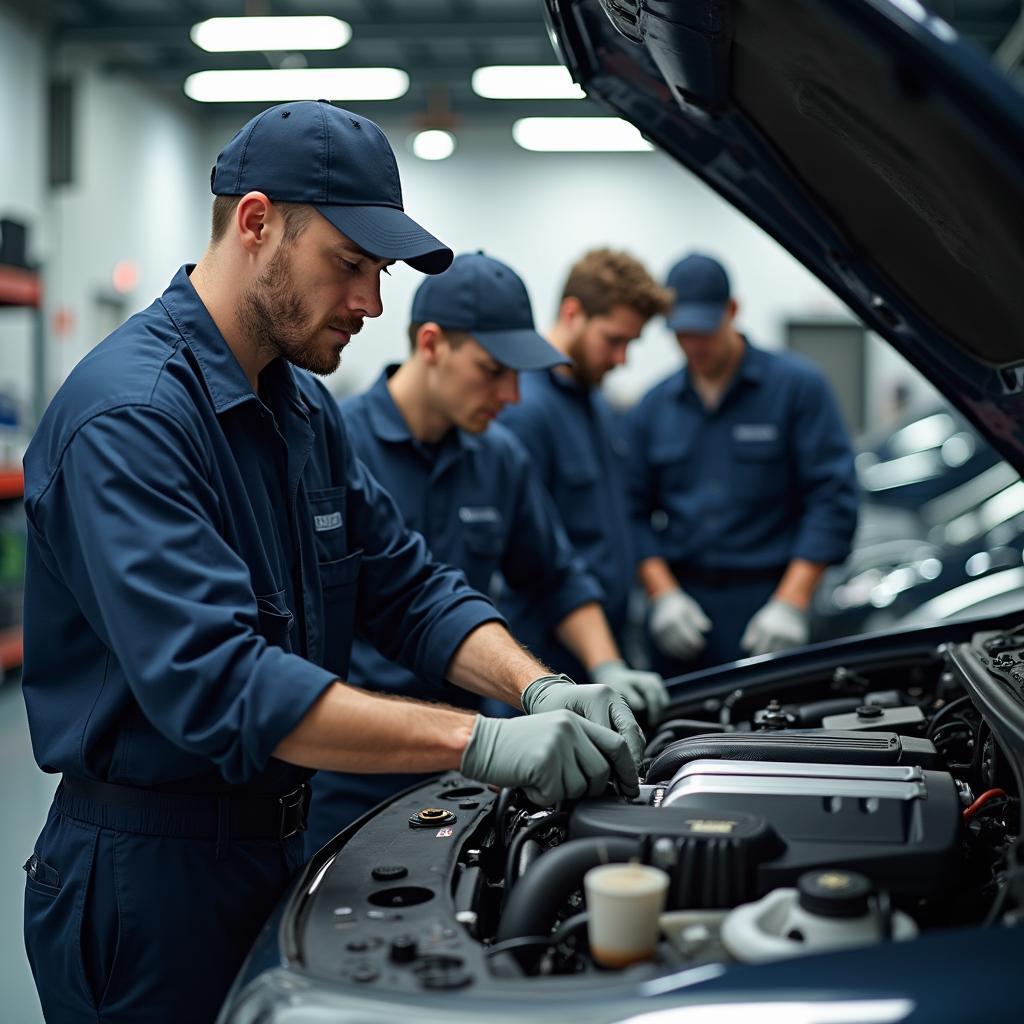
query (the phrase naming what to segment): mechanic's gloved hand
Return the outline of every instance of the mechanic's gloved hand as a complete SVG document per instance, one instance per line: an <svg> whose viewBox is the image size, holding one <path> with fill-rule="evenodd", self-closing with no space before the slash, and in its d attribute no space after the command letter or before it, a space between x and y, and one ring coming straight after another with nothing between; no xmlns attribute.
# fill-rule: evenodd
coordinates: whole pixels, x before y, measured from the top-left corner
<svg viewBox="0 0 1024 1024"><path fill-rule="evenodd" d="M540 677L529 684L521 697L524 710L530 715L564 709L571 711L603 727L612 729L623 737L636 766L640 765L645 744L645 739L628 705L621 695L609 686L597 685L577 685L566 675L550 675Z"/></svg>
<svg viewBox="0 0 1024 1024"><path fill-rule="evenodd" d="M470 739L461 759L461 772L469 778L499 786L522 787L530 800L541 806L548 806L561 800L602 795L609 779L615 777L627 798L639 796L638 778L631 754L623 737L611 729L603 727L567 710L510 719L477 718Z"/></svg>
<svg viewBox="0 0 1024 1024"><path fill-rule="evenodd" d="M682 660L691 660L707 645L704 635L713 625L699 604L681 588L664 592L652 602L649 624L653 640L664 654Z"/></svg>
<svg viewBox="0 0 1024 1024"><path fill-rule="evenodd" d="M654 672L633 669L621 660L610 660L596 666L588 673L595 684L608 686L617 691L624 699L634 714L644 713L649 723L656 723L661 717L669 701L662 677Z"/></svg>
<svg viewBox="0 0 1024 1024"><path fill-rule="evenodd" d="M773 598L754 615L748 624L740 642L740 647L753 655L765 654L805 644L809 635L808 614L786 601Z"/></svg>

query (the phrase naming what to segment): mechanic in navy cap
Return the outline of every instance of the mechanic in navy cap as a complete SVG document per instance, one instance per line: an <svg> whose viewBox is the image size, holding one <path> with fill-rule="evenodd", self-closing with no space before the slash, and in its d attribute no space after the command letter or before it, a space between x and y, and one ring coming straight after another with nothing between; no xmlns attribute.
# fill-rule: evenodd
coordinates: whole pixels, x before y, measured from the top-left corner
<svg viewBox="0 0 1024 1024"><path fill-rule="evenodd" d="M629 597L636 571L626 490L627 453L620 425L599 387L607 373L626 362L628 346L638 337L649 319L668 310L671 296L631 254L599 247L586 253L570 268L548 339L569 359L571 364L522 374L522 401L503 412L501 423L515 433L530 455L534 467L558 509L572 545L602 588L602 607L620 646L623 642ZM512 590L503 594L498 607L507 615L513 634L550 665L575 677L586 671L527 597Z"/></svg>
<svg viewBox="0 0 1024 1024"><path fill-rule="evenodd" d="M483 253L457 255L449 271L423 281L413 299L409 332L412 353L402 365L388 367L369 391L340 404L351 447L378 481L393 495L407 526L423 534L434 557L464 571L471 585L486 594L496 573L531 603L588 671L591 679L617 689L634 711L654 720L668 702L660 676L631 669L623 662L600 605L601 589L572 551L554 505L516 438L493 420L505 406L518 400L518 371L537 371L568 362L535 331L530 301L524 284L512 268ZM320 772L315 776L306 851L311 854L349 822L421 777L407 774L365 775ZM470 693L439 685L394 662L365 640L355 639L347 682L372 690L478 708L481 700Z"/></svg>
<svg viewBox="0 0 1024 1024"><path fill-rule="evenodd" d="M667 676L749 655L765 654L808 642L807 608L825 567L847 557L856 523L857 491L850 441L834 399L822 375L808 363L788 353L773 353L754 347L736 327L737 305L724 267L711 256L694 253L674 265L667 279L677 298L666 319L687 359L685 367L652 389L631 413L630 485L641 581L651 600L649 623L655 664Z"/></svg>
<svg viewBox="0 0 1024 1024"><path fill-rule="evenodd" d="M25 497L29 527L23 684L35 756L42 769L64 775L27 868L24 937L47 1022L211 1022L256 935L301 863L309 778L314 769L372 772L456 770L494 785L521 786L540 804L602 791L612 777L635 796L641 737L628 706L614 689L555 678L512 639L494 608L457 570L438 564L349 445L336 404L310 373L329 374L366 318L381 315L380 276L395 259L432 274L448 268L452 252L405 214L394 155L376 124L326 103L307 101L272 107L250 121L217 157L212 239L199 265L182 267L161 297L106 338L77 366L51 403L25 457ZM356 629L399 664L439 687L444 679L531 712L506 720L381 696L345 684Z"/></svg>

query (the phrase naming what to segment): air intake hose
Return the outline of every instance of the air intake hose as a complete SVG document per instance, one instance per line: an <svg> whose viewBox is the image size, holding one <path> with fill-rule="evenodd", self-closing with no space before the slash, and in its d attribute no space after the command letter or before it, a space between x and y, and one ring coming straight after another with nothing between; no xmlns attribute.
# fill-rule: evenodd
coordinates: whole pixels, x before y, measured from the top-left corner
<svg viewBox="0 0 1024 1024"><path fill-rule="evenodd" d="M510 894L497 932L496 941L502 942L514 938L550 934L559 911L572 893L582 888L584 874L591 868L606 863L623 863L639 855L640 843L635 840L620 838L587 838L570 841L545 853L534 861L518 881Z"/></svg>

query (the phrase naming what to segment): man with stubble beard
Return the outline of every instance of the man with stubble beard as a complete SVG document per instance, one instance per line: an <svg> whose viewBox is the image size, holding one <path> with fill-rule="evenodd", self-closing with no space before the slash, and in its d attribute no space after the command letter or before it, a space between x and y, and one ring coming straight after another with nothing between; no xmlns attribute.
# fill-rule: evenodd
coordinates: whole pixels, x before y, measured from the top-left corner
<svg viewBox="0 0 1024 1024"><path fill-rule="evenodd" d="M310 775L316 769L353 772L461 772L488 784L521 787L538 804L603 792L610 780L635 797L642 738L627 706L614 689L558 678L515 643L493 606L456 570L433 562L421 535L407 530L393 501L351 451L336 404L311 373L330 374L365 318L381 315L380 276L397 259L431 275L450 265L452 252L404 213L395 156L376 124L326 103L309 101L272 107L249 122L220 154L211 177L215 201L211 244L198 265L182 267L160 299L117 329L78 365L52 401L25 457L25 497L29 531L25 596L24 692L36 760L62 780L26 868L25 938L46 1021L211 1022L260 928L301 864ZM527 711L512 721L370 693L345 685L356 630L397 663L438 686L446 681Z"/></svg>
<svg viewBox="0 0 1024 1024"><path fill-rule="evenodd" d="M521 375L519 403L505 410L500 419L524 444L543 483L552 496L573 547L602 587L602 606L620 649L635 566L626 493L626 449L610 408L599 387L607 372L625 363L628 345L639 336L647 321L669 309L672 294L657 283L638 260L624 252L603 248L587 252L570 270L548 339L572 364ZM530 602L510 590L499 603L514 634L547 663L577 678L584 671Z"/></svg>

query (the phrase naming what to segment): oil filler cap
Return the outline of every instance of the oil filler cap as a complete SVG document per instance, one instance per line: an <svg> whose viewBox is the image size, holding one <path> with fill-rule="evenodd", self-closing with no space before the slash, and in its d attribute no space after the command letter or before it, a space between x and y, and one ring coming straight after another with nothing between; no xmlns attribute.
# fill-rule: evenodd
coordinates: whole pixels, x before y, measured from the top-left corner
<svg viewBox="0 0 1024 1024"><path fill-rule="evenodd" d="M797 881L800 907L808 913L828 918L839 919L862 917L869 912L869 898L872 892L872 885L868 878L858 873L835 869L826 869L803 874Z"/></svg>
<svg viewBox="0 0 1024 1024"><path fill-rule="evenodd" d="M430 828L452 824L457 820L455 814L445 808L429 807L416 812L409 819L409 825L413 828Z"/></svg>

